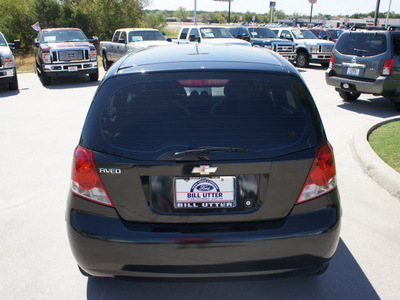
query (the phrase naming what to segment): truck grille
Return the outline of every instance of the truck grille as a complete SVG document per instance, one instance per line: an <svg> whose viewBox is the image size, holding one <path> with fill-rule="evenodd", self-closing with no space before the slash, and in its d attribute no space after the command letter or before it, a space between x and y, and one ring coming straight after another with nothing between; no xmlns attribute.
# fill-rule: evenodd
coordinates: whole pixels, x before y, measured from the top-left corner
<svg viewBox="0 0 400 300"><path fill-rule="evenodd" d="M294 46L281 44L273 44L273 51L280 53L293 53L294 51Z"/></svg>
<svg viewBox="0 0 400 300"><path fill-rule="evenodd" d="M71 61L84 60L85 58L84 51L82 50L68 50L64 51L58 51L59 61Z"/></svg>
<svg viewBox="0 0 400 300"><path fill-rule="evenodd" d="M318 52L322 53L331 52L332 52L334 45L319 45L318 48Z"/></svg>

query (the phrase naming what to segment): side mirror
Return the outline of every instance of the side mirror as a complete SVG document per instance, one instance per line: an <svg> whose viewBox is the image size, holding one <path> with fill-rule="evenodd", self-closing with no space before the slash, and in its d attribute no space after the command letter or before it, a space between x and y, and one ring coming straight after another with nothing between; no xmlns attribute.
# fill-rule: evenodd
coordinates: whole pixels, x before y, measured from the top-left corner
<svg viewBox="0 0 400 300"><path fill-rule="evenodd" d="M247 33L243 33L241 38L244 40L249 41L250 43L250 38L248 34Z"/></svg>
<svg viewBox="0 0 400 300"><path fill-rule="evenodd" d="M21 41L19 40L14 40L14 43L10 43L11 48L14 49L21 49Z"/></svg>
<svg viewBox="0 0 400 300"><path fill-rule="evenodd" d="M99 45L99 40L97 36L93 36L93 37L89 42L93 44L94 45Z"/></svg>
<svg viewBox="0 0 400 300"><path fill-rule="evenodd" d="M196 36L194 35L190 35L189 38L190 43L191 42L195 42L196 40Z"/></svg>
<svg viewBox="0 0 400 300"><path fill-rule="evenodd" d="M166 41L168 42L172 42L172 39L171 38L167 38Z"/></svg>
<svg viewBox="0 0 400 300"><path fill-rule="evenodd" d="M34 43L34 47L37 48L39 47L39 42L37 38L35 38Z"/></svg>

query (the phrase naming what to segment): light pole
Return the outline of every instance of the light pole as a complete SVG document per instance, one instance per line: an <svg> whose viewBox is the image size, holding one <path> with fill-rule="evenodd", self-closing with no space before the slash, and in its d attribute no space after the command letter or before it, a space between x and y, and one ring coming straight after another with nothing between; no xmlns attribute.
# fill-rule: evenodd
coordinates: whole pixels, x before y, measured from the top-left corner
<svg viewBox="0 0 400 300"><path fill-rule="evenodd" d="M388 22L391 6L391 4L392 0L390 0L389 5L388 12L387 13L386 24L386 28L388 28Z"/></svg>
<svg viewBox="0 0 400 300"><path fill-rule="evenodd" d="M213 1L224 2L229 2L228 18L228 23L230 23L230 18L231 6L231 2L234 0L215 0Z"/></svg>
<svg viewBox="0 0 400 300"><path fill-rule="evenodd" d="M376 8L375 13L374 22L374 26L377 26L377 21L379 12L380 0L377 0Z"/></svg>
<svg viewBox="0 0 400 300"><path fill-rule="evenodd" d="M310 4L311 2L311 6L310 19L310 24L312 21L312 17L313 5L318 1L316 0L308 0L309 2Z"/></svg>
<svg viewBox="0 0 400 300"><path fill-rule="evenodd" d="M197 0L194 0L194 26L197 26Z"/></svg>

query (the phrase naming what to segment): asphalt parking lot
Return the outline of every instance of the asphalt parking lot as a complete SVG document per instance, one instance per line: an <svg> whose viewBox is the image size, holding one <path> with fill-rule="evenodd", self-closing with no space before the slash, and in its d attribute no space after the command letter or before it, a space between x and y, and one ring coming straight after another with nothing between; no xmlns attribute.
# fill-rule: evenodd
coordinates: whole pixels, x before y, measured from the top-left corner
<svg viewBox="0 0 400 300"><path fill-rule="evenodd" d="M337 166L338 182L343 208L341 239L338 250L327 272L319 277L261 278L241 278L229 280L209 280L190 282L176 280L172 282L102 278L87 279L79 273L69 248L64 217L73 150L77 144L86 113L98 84L82 78L55 81L54 85L44 88L34 74L19 74L20 91L14 92L0 88L0 164L1 168L0 211L0 299L199 299L354 299L397 299L400 294L398 281L400 271L400 200L390 194L365 173L356 156L353 145L354 136L377 123L399 115L389 100L364 94L356 102L343 103L334 89L325 84L324 69L314 64L310 69L299 69L317 104L329 139L334 148Z"/></svg>

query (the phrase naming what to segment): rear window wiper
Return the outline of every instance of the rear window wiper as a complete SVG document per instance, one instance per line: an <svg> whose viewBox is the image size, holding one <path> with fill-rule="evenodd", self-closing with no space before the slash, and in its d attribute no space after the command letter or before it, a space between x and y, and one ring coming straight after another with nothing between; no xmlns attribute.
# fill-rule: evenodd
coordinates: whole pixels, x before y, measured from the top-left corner
<svg viewBox="0 0 400 300"><path fill-rule="evenodd" d="M211 152L219 151L222 152L257 152L261 153L266 151L256 150L243 148L225 147L209 146L205 146L203 147L193 148L183 151L179 152L175 152L174 156L176 160L184 157L193 156L199 156L203 155L208 154Z"/></svg>
<svg viewBox="0 0 400 300"><path fill-rule="evenodd" d="M363 52L366 53L371 51L368 50L354 48L353 49L354 51L359 52Z"/></svg>

